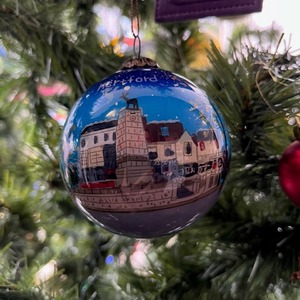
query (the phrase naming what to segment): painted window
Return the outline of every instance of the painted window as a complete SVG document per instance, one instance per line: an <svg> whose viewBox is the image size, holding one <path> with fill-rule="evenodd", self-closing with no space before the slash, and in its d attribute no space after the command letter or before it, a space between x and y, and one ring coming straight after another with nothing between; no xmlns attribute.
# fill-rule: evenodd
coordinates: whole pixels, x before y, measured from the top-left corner
<svg viewBox="0 0 300 300"><path fill-rule="evenodd" d="M185 144L184 142L184 154L187 155L192 155L192 146L190 142L186 142Z"/></svg>
<svg viewBox="0 0 300 300"><path fill-rule="evenodd" d="M164 136L169 136L169 128L167 126L163 126L162 128L161 126L161 135Z"/></svg>
<svg viewBox="0 0 300 300"><path fill-rule="evenodd" d="M85 139L82 139L81 142L81 146L82 148L85 147L86 143Z"/></svg>
<svg viewBox="0 0 300 300"><path fill-rule="evenodd" d="M108 141L109 137L109 134L108 133L104 133L104 141Z"/></svg>
<svg viewBox="0 0 300 300"><path fill-rule="evenodd" d="M94 136L94 144L97 144L98 142L98 136Z"/></svg>
<svg viewBox="0 0 300 300"><path fill-rule="evenodd" d="M176 153L172 150L171 146L166 146L164 152L164 154L167 158L168 156L172 156Z"/></svg>

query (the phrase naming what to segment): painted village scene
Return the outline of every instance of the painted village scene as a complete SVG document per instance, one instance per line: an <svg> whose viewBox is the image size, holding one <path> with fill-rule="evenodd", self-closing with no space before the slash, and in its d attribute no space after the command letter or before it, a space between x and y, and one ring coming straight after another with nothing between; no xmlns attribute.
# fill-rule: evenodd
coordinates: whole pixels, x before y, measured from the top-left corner
<svg viewBox="0 0 300 300"><path fill-rule="evenodd" d="M102 212L142 212L158 210L180 206L200 200L215 191L220 190L225 176L228 157L225 146L220 147L216 134L212 128L200 129L196 132L190 133L186 130L180 120L158 121L148 122L138 98L130 98L127 91L120 96L126 101L127 105L119 110L118 119L95 122L84 127L80 135L77 168L77 177L74 183L73 194L80 202L83 207L90 210Z"/></svg>

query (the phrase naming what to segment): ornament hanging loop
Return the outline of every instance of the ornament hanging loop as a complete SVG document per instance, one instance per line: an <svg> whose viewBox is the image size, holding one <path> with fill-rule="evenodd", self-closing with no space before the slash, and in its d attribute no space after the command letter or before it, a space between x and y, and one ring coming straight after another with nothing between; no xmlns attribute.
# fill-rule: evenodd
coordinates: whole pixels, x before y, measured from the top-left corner
<svg viewBox="0 0 300 300"><path fill-rule="evenodd" d="M134 38L133 47L133 49L134 57L128 59L122 64L120 69L122 70L126 69L139 68L158 68L158 67L157 63L153 60L149 58L145 57L141 57L141 40L139 35L140 29L140 21L138 9L138 1L140 0L130 0L130 10L131 28L132 34Z"/></svg>
<svg viewBox="0 0 300 300"><path fill-rule="evenodd" d="M138 58L138 60L141 56L140 57L141 51L141 41L139 36L134 36L134 40L133 47L134 56ZM136 49L138 43L138 52L136 52Z"/></svg>
<svg viewBox="0 0 300 300"><path fill-rule="evenodd" d="M138 58L140 58L141 52L141 40L139 35L140 27L140 23L138 9L138 0L131 0L130 5L130 11L131 25L131 29L134 39L133 48L134 56ZM134 28L134 22L136 19L136 28ZM137 50L138 48L138 52Z"/></svg>

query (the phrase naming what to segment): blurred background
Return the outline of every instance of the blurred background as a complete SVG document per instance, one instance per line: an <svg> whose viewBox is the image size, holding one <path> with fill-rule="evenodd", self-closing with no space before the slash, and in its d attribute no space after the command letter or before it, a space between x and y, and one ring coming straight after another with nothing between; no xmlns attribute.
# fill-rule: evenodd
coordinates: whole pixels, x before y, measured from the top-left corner
<svg viewBox="0 0 300 300"><path fill-rule="evenodd" d="M262 12L232 17L209 17L197 20L159 24L154 21L154 0L139 1L141 26L142 54L156 60L160 67L185 76L204 89L221 111L229 130L232 147L231 171L224 189L217 204L205 217L176 235L146 240L137 240L107 232L86 219L75 206L64 187L59 169L58 154L61 131L71 107L87 88L118 70L125 59L133 55L133 41L130 16L130 1L78 0L48 1L28 0L0 0L0 262L0 299L217 299L299 299L300 257L300 230L299 207L288 199L279 184L278 165L283 151L295 140L293 129L297 124L299 108L299 52L300 46L298 9L300 5L296 0L264 0Z"/></svg>

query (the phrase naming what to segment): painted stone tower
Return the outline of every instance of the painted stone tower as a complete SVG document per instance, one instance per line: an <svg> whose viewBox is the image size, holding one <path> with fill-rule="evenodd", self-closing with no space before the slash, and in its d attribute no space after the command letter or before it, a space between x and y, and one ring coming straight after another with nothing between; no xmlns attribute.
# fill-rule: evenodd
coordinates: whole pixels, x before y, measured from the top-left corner
<svg viewBox="0 0 300 300"><path fill-rule="evenodd" d="M132 108L127 100L127 108L120 110L119 115L118 124L116 130L116 145L117 163L118 167L116 172L118 184L124 187L137 185L138 186L148 185L152 180L152 170L148 156L148 151L142 115L142 111L138 106L137 99L130 99L135 101Z"/></svg>

